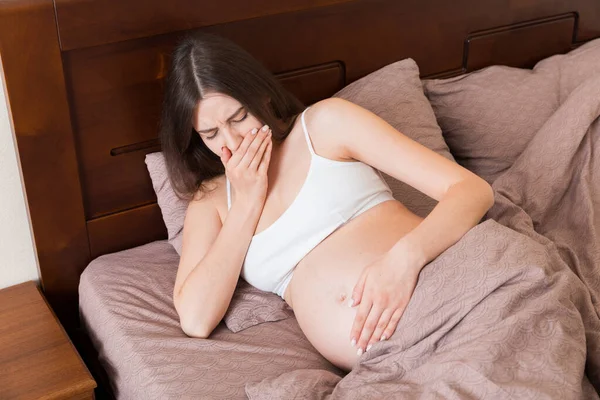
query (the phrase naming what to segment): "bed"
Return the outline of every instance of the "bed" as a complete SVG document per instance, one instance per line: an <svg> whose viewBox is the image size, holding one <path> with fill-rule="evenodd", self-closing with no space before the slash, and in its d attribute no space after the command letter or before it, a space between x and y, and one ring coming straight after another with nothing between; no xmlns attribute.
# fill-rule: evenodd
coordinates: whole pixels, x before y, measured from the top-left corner
<svg viewBox="0 0 600 400"><path fill-rule="evenodd" d="M100 386L97 397L136 398L246 398L270 392L274 399L305 395L317 398L347 398L374 379L368 375L341 385L342 373L320 357L303 337L293 317L288 316L233 333L223 322L208 342L186 338L179 330L170 297L178 255L172 246L144 159L161 148L156 136L162 86L171 49L181 35L196 29L226 36L247 49L307 105L330 96L386 65L408 58L417 62L425 89L434 92L437 79L457 77L493 65L530 68L549 56L567 53L600 36L600 3L590 0L479 1L392 1L308 0L252 2L124 1L85 2L69 0L16 1L0 3L0 51L27 197L44 293ZM562 231L556 228L569 212L553 201L517 202L517 187L537 187L525 172L537 169L545 156L530 146L531 160L510 160L514 174L492 177L503 208L486 216L523 234L535 228L529 238L544 247L545 239L559 244L548 260L572 260L571 269L579 280L571 283L588 295L578 301L590 303L589 315L598 314L597 291L600 284L593 268L599 256L582 243L595 243L594 198L573 203L587 223L565 223ZM593 94L573 90L588 107L571 106L571 113L557 107L539 123L547 135L569 132L559 126L577 108L588 110L576 119L583 122L594 113ZM586 370L580 371L580 391L573 396L595 396L595 353L599 347L588 346ZM543 174L535 178L549 188L559 180L573 198L582 199L572 184L573 170L545 182ZM446 397L509 396L501 389L495 393L435 392ZM585 127L579 127L583 143L596 143ZM478 229L488 232L505 232L490 221ZM514 221L527 204L528 224ZM576 145L571 153L578 164L585 158ZM594 166L592 152L579 165ZM548 219L544 212L550 209L563 219ZM455 152L456 160L478 160ZM587 239L575 244L573 231ZM593 344L593 325L585 340ZM554 159L575 166L557 153ZM548 142L538 135L538 149ZM508 199L523 206L511 209ZM304 382L311 390L289 382Z"/></svg>

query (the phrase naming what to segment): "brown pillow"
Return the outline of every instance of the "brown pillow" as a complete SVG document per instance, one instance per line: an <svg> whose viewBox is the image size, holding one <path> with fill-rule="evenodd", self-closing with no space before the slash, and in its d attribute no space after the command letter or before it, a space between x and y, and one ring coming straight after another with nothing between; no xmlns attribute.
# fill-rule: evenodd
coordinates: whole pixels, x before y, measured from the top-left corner
<svg viewBox="0 0 600 400"><path fill-rule="evenodd" d="M500 66L493 66L464 75L442 80L423 80L424 89L442 129L444 138L457 162L474 172L490 183L511 166L527 145L536 132L574 88L590 76L600 73L600 40L594 40L565 55L556 55L541 61L531 70Z"/></svg>
<svg viewBox="0 0 600 400"><path fill-rule="evenodd" d="M450 160L455 161L443 138L442 133L430 104L424 94L417 64L411 59L405 59L388 65L348 85L333 96L343 98L361 106L379 116L393 127L407 136ZM394 197L417 215L424 217L436 206L437 201L408 185L382 172L383 177L392 190Z"/></svg>
<svg viewBox="0 0 600 400"><path fill-rule="evenodd" d="M145 161L157 199L157 203L161 211L162 216L168 232L168 241L175 249L179 255L181 255L182 241L183 225L188 204L188 202L179 198L175 193L171 185L168 175L163 154L160 152L146 154Z"/></svg>

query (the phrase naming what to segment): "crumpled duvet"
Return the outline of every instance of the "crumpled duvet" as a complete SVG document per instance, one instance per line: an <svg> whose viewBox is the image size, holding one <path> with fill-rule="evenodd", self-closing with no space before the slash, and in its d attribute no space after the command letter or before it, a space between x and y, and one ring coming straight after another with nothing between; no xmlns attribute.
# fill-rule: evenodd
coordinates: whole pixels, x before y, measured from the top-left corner
<svg viewBox="0 0 600 400"><path fill-rule="evenodd" d="M392 338L374 345L349 374L343 377L324 369L298 369L244 385L249 399L313 398L318 399L446 398L599 399L600 382L600 176L600 79L598 75L576 88L541 128L512 167L494 181L495 203L481 222L423 269L410 302Z"/></svg>

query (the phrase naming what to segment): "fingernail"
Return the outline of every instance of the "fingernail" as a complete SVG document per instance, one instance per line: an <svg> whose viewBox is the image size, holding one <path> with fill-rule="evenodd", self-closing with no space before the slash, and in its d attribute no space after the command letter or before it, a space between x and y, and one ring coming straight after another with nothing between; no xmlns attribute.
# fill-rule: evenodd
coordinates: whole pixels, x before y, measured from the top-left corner
<svg viewBox="0 0 600 400"><path fill-rule="evenodd" d="M355 347L356 343L356 339L352 338L351 342L351 346L354 347Z"/></svg>
<svg viewBox="0 0 600 400"><path fill-rule="evenodd" d="M360 356L364 353L363 352L362 348L359 348L357 352L357 355Z"/></svg>
<svg viewBox="0 0 600 400"><path fill-rule="evenodd" d="M380 341L382 341L386 340L386 336L384 335L382 335L380 339Z"/></svg>
<svg viewBox="0 0 600 400"><path fill-rule="evenodd" d="M259 129L255 128L250 132L254 135L259 131L257 130Z"/></svg>
<svg viewBox="0 0 600 400"><path fill-rule="evenodd" d="M348 303L348 307L352 308L354 304L354 299L350 298Z"/></svg>
<svg viewBox="0 0 600 400"><path fill-rule="evenodd" d="M266 125L262 127L262 131L265 132L270 128L268 127L270 126Z"/></svg>
<svg viewBox="0 0 600 400"><path fill-rule="evenodd" d="M370 344L369 344L366 349L366 353L367 352L371 349L372 345Z"/></svg>

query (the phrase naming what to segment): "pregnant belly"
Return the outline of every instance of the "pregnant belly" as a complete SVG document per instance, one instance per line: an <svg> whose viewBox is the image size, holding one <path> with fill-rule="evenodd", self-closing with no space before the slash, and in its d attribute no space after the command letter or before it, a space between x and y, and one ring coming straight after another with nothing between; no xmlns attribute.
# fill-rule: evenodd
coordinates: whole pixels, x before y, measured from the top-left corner
<svg viewBox="0 0 600 400"><path fill-rule="evenodd" d="M322 355L339 368L349 371L359 358L357 350L350 345L350 332L358 307L348 308L348 301L363 269L376 258L390 249L400 239L420 223L422 219L408 210L399 201L393 200L381 203L363 213L340 228L317 246L297 266L284 297L293 309L299 325L310 342Z"/></svg>

